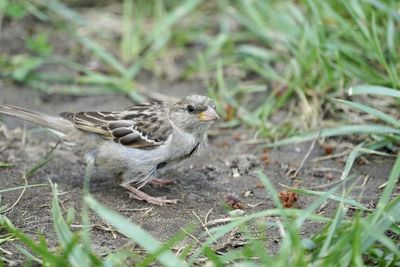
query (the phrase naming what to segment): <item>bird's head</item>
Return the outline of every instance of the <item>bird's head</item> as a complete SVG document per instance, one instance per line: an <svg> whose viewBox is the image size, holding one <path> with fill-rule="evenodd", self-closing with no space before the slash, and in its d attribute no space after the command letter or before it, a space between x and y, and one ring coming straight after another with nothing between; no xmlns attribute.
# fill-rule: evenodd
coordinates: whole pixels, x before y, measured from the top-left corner
<svg viewBox="0 0 400 267"><path fill-rule="evenodd" d="M205 96L197 95L191 95L180 100L172 105L171 111L170 118L175 125L183 130L188 132L201 131L206 131L210 125L213 121L219 119L219 116L215 109L215 105L211 99Z"/></svg>

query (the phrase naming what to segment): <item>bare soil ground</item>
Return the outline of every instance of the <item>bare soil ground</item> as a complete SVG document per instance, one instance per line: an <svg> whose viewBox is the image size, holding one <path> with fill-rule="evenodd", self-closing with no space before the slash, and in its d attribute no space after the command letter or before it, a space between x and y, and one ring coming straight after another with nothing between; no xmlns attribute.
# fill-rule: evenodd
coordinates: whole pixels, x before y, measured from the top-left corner
<svg viewBox="0 0 400 267"><path fill-rule="evenodd" d="M115 182L114 178L104 173L96 172L91 180L90 190L94 197L105 205L122 213L151 233L160 241L167 240L182 228L194 222L199 223L196 215L203 221L229 217L230 206L227 202L227 198L234 193L239 199L245 214L274 207L272 201L261 185L256 172L261 168L279 191L286 189L280 185L295 186L306 188L322 187L338 181L346 159L345 155L330 160L312 161L327 154L323 145L317 143L295 180L289 177L298 168L310 147L310 142L266 151L259 145L245 145L242 141L252 139L253 132L240 128L229 130L219 128L218 123L213 126L209 140L209 147L197 158L182 165L169 167L158 174L160 178L176 179L176 184L163 187L147 185L142 190L153 195L180 199L179 204L162 207L156 206L129 198L128 193ZM2 117L0 136L0 162L9 162L14 165L10 167L0 167L0 190L24 185L23 173L37 163L56 143L57 139L46 131L16 119ZM43 94L33 90L0 80L0 104L11 104L53 114L63 111L94 110L109 110L123 108L133 104L126 97L119 95L76 97ZM61 145L54 153L54 159L40 169L28 180L28 184L48 183L49 179L58 185L60 193L60 203L65 213L72 205L77 211L76 224L71 226L78 230L80 205L85 164L81 156ZM29 234L43 233L51 246L58 246L51 215L52 189L48 186L27 189L15 206L5 214L16 227ZM358 180L351 196L367 205L372 205L381 191L377 188L386 181L393 161L380 157L369 157L358 161L353 172ZM91 219L93 227L92 238L99 251L106 253L122 246L127 242L126 238L114 231L103 221L92 214ZM186 96L194 93L205 94L204 88L195 83L186 83L164 84L147 80L143 84L148 88L170 95L179 96ZM274 251L279 245L279 232L276 228L265 232L269 248ZM2 194L1 204L11 206L17 201L21 191L12 191ZM7 242L0 246L13 254L9 257L17 262L24 259L14 246L15 242ZM303 234L308 237L322 226L314 223L305 224ZM330 214L334 211L335 203L328 203L317 211L322 214ZM301 195L295 205L300 208L305 208L312 199ZM345 140L335 140L335 144L343 144L334 148L334 154L346 151ZM8 53L20 48L16 45L2 51ZM201 228L192 234L201 240ZM3 38L14 38L9 30L9 35L3 33ZM228 243L221 239L221 247ZM184 242L191 242L193 238L189 237Z"/></svg>
<svg viewBox="0 0 400 267"><path fill-rule="evenodd" d="M179 204L160 207L128 198L128 193L115 182L114 178L104 173L96 172L92 178L90 189L95 198L107 206L119 211L151 233L159 240L167 240L182 228L194 222L199 223L196 214L203 220L209 212L208 221L229 217L230 205L226 202L230 195L234 194L239 198L245 214L274 207L272 201L261 186L256 172L261 168L279 190L284 190L281 184L290 186L294 184L299 187L310 188L327 185L338 180L343 168L345 157L313 163L313 160L326 154L324 148L316 145L296 179L289 178L298 167L311 145L307 143L271 150L265 153L262 147L255 145L244 145L239 139L245 140L251 137L250 133L242 129L230 130L219 129L217 123L210 132L219 136L210 136L209 147L199 157L185 164L171 167L159 173L159 177L176 179L176 184L163 187L147 185L143 190L153 195L180 199ZM0 189L10 188L24 185L22 174L40 160L58 140L45 130L31 127L16 119L4 118L3 130L0 140L0 161L12 162L14 166L7 168L0 168ZM54 153L55 158L27 180L29 184L48 183L48 179L59 185L61 204L65 212L69 206L75 207L79 214L82 191L83 174L85 165L81 155L75 154L62 144ZM25 88L20 88L9 85L3 85L0 97L2 103L13 104L57 114L64 110L107 110L129 105L130 101L121 96L108 96L69 98L54 96L51 101L42 102L40 94ZM14 208L6 214L15 226L30 234L44 233L51 245L57 246L57 240L53 227L50 207L52 195L50 186L49 187L28 188ZM352 196L369 206L378 197L379 191L378 186L386 181L392 162L378 158L368 158L368 162L361 162L357 166L356 174L360 178ZM93 230L92 237L99 250L105 252L118 248L126 242L126 238L114 232L100 219L92 215ZM10 206L17 201L21 191L13 191L2 194L2 203ZM279 245L279 233L276 229L268 232L271 249ZM309 235L321 227L316 222L305 225L304 234ZM305 209L310 199L301 195L296 206ZM330 214L335 206L330 203L319 210L320 213ZM11 243L5 243L5 249L16 252ZM79 215L77 221L74 227L79 228ZM333 153L341 153L340 148ZM182 90L182 95L188 93Z"/></svg>

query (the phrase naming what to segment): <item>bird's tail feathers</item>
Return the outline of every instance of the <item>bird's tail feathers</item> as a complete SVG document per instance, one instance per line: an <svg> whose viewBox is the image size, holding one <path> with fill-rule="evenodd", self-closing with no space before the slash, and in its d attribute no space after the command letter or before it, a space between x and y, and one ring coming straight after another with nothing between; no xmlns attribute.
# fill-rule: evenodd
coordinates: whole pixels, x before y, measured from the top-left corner
<svg viewBox="0 0 400 267"><path fill-rule="evenodd" d="M14 117L19 118L32 123L49 129L61 137L63 137L69 133L74 130L74 128L71 122L63 118L42 113L30 110L15 106L9 105L0 105L0 114L3 114Z"/></svg>

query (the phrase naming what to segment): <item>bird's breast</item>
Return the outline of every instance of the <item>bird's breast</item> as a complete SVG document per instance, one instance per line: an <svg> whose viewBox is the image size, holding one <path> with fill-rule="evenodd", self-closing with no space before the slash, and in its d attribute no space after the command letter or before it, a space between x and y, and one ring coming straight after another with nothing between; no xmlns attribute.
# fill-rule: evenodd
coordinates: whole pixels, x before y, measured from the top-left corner
<svg viewBox="0 0 400 267"><path fill-rule="evenodd" d="M175 131L172 135L168 147L170 160L174 160L177 159L182 158L194 152L198 146L199 144L199 140L193 135L192 134L180 131Z"/></svg>

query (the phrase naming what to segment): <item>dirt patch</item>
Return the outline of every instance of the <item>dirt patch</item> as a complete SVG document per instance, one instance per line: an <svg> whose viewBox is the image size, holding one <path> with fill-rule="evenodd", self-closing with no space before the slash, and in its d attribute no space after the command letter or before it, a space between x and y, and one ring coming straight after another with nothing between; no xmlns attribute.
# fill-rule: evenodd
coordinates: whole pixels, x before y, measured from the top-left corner
<svg viewBox="0 0 400 267"><path fill-rule="evenodd" d="M162 241L169 238L182 228L194 222L198 222L196 215L203 219L209 213L208 220L228 217L231 210L226 200L229 195L233 194L239 198L245 214L274 207L272 201L261 185L256 171L262 169L278 190L285 190L281 185L294 185L306 188L322 186L337 181L344 164L345 157L312 164L313 159L325 155L326 151L324 147L316 146L296 179L289 179L290 175L300 164L310 146L310 142L268 151L268 160L266 164L261 160L265 152L260 145L245 145L235 139L239 131L243 138L250 138L250 134L243 130L228 131L219 128L217 123L211 131L214 135L210 136L209 147L195 160L161 171L158 176L162 178L171 178L176 180L176 184L164 187L146 186L143 191L153 195L181 199L177 205L161 207L130 199L127 192L116 184L114 177L97 171L91 181L90 188L92 195L105 205L121 212ZM22 173L31 167L51 149L57 140L43 129L32 128L21 121L4 117L4 124L7 128L6 137L2 133L0 141L0 160L12 163L14 167L0 168L0 188L10 188L23 185ZM55 158L28 179L29 184L47 183L49 179L59 186L61 204L66 215L68 207L74 207L79 215L84 167L84 162L79 154L75 154L66 147L61 146L54 152ZM16 226L29 234L44 233L50 245L57 245L50 209L52 195L50 187L28 188L16 207L5 214ZM54 113L58 113L65 109L70 110L110 109L131 104L126 98L119 96L86 97L63 100L42 102L40 94L22 88L8 87L0 93L1 103L14 104ZM392 164L390 160L372 157L356 167L359 180L353 194L355 198L368 205L378 197L378 186L386 181ZM127 242L126 238L109 230L109 226L92 214L91 219L94 226L92 238L99 251L106 252L117 248ZM271 249L279 247L279 232L269 228L267 239ZM2 194L2 204L12 205L18 198L20 190ZM305 226L303 233L307 236L320 228L320 224L310 223ZM311 199L300 195L296 205L300 208L305 208ZM335 206L331 203L319 209L320 213L331 214ZM21 257L10 242L5 244L4 248ZM79 228L79 218L72 227ZM25 98L18 98L22 91ZM363 179L368 174L368 180Z"/></svg>

